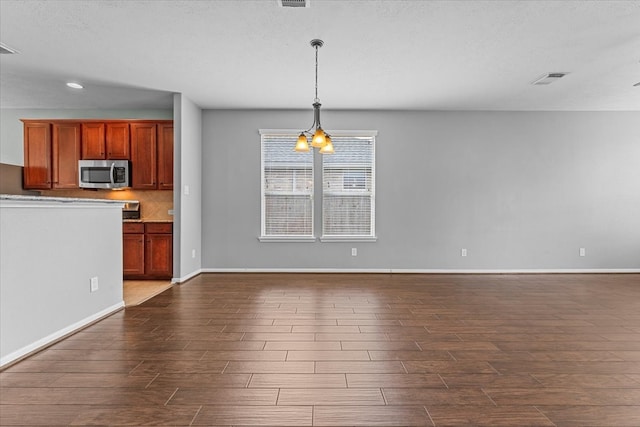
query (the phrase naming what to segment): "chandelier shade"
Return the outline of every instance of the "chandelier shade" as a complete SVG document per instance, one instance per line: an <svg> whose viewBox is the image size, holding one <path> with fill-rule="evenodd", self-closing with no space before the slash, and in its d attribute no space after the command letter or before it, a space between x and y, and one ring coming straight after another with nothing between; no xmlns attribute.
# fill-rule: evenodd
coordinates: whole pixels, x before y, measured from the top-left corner
<svg viewBox="0 0 640 427"><path fill-rule="evenodd" d="M309 152L309 146L320 149L319 152L322 154L334 154L334 149L330 137L322 128L320 121L320 110L321 104L318 95L318 49L323 46L324 42L318 39L313 39L310 43L315 50L315 99L312 105L314 110L314 120L312 126L308 129L300 133L294 149L297 152Z"/></svg>

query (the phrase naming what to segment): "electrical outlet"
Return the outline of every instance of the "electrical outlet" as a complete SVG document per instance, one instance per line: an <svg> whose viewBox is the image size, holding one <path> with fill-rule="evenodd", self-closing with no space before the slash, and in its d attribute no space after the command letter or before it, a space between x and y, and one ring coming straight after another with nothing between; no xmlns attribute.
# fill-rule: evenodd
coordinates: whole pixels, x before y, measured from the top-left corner
<svg viewBox="0 0 640 427"><path fill-rule="evenodd" d="M174 209L169 209L168 211L168 215L169 215L173 216L174 214Z"/></svg>
<svg viewBox="0 0 640 427"><path fill-rule="evenodd" d="M580 248L579 251L579 255L580 257L584 257L586 256L586 252L585 248Z"/></svg>
<svg viewBox="0 0 640 427"><path fill-rule="evenodd" d="M196 249L192 249L192 253L191 254L192 258L196 258Z"/></svg>
<svg viewBox="0 0 640 427"><path fill-rule="evenodd" d="M356 255L357 257L357 248L352 248L351 251L351 255L355 257Z"/></svg>
<svg viewBox="0 0 640 427"><path fill-rule="evenodd" d="M466 248L462 248L461 251L461 255L462 257L466 257L467 255L467 250Z"/></svg>
<svg viewBox="0 0 640 427"><path fill-rule="evenodd" d="M190 189L189 185L185 184L183 188L184 190L184 195L189 195L190 193Z"/></svg>
<svg viewBox="0 0 640 427"><path fill-rule="evenodd" d="M98 277L92 277L90 280L90 292L94 292L98 291L99 287L99 284Z"/></svg>

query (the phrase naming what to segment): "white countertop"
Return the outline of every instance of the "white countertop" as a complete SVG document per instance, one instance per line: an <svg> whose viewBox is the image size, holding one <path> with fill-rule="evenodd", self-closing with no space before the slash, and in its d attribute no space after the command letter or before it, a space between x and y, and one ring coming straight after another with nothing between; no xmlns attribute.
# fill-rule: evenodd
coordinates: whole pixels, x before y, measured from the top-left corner
<svg viewBox="0 0 640 427"><path fill-rule="evenodd" d="M47 205L45 206L61 205L90 206L114 207L123 208L125 203L138 202L133 200L92 199L84 198L56 197L50 197L26 195L18 195L0 194L0 203L8 202L12 205L22 205L26 206Z"/></svg>

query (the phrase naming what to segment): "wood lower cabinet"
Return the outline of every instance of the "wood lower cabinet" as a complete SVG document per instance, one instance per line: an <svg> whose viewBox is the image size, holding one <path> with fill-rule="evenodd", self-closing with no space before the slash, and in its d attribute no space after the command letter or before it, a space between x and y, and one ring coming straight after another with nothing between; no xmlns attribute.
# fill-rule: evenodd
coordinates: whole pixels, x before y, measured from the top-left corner
<svg viewBox="0 0 640 427"><path fill-rule="evenodd" d="M123 223L123 273L124 277L133 276L141 276L145 274L144 229L144 224L140 223Z"/></svg>
<svg viewBox="0 0 640 427"><path fill-rule="evenodd" d="M123 223L123 275L125 279L172 279L173 246L172 223L146 222L148 223Z"/></svg>

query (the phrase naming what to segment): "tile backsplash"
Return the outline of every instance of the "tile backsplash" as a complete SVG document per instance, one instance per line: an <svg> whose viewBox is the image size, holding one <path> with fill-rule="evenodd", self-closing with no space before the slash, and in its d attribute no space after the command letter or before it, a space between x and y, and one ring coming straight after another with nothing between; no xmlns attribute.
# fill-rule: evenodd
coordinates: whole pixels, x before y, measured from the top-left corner
<svg viewBox="0 0 640 427"><path fill-rule="evenodd" d="M89 198L94 199L134 200L140 201L140 209L141 219L146 220L173 220L173 216L168 213L169 210L173 210L173 191L161 190L133 190L129 189L121 190L92 190L76 189L74 190L45 190L41 191L41 196L58 197Z"/></svg>

